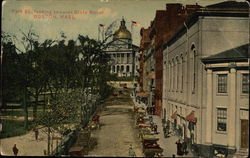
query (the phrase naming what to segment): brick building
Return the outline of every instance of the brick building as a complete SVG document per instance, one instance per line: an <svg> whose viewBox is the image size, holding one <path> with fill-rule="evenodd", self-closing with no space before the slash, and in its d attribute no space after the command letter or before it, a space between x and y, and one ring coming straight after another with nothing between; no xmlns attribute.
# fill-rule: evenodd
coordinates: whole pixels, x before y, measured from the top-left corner
<svg viewBox="0 0 250 158"><path fill-rule="evenodd" d="M166 4L166 10L157 10L155 17L148 29L142 29L141 34L142 37L141 45L144 49L145 41L147 46L149 45L148 50L149 51L148 55L152 55L152 58L146 58L150 59L154 58L155 61L149 63L155 63L153 68L151 68L151 73L147 76L143 75L143 81L145 84L145 80L152 79L152 73L155 72L155 78L152 82L151 86L154 85L155 87L147 88L152 91L152 96L149 98L153 98L151 103L155 108L155 114L161 116L162 112L162 100L163 78L162 76L163 72L163 46L162 48L163 41L168 41L177 31L183 23L189 14L201 7L197 5L188 5L187 4L185 8L182 4L175 3L171 4ZM143 38L148 32L149 31L150 42ZM146 59L142 60L145 64ZM141 56L145 57L145 53ZM140 64L143 65L143 63ZM142 70L145 71L145 69Z"/></svg>
<svg viewBox="0 0 250 158"><path fill-rule="evenodd" d="M143 83L143 74L144 60L145 50L150 46L150 42L151 42L149 37L150 29L150 28L147 29L141 28L140 32L141 38L140 46L139 59L140 59L139 64L140 69L139 70L139 76L138 81L140 89L140 92L144 92Z"/></svg>

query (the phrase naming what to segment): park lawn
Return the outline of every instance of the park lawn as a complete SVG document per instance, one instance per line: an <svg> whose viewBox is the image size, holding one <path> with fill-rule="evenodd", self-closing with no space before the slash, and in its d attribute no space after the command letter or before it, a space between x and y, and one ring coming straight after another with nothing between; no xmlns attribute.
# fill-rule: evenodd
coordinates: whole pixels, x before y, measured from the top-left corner
<svg viewBox="0 0 250 158"><path fill-rule="evenodd" d="M2 130L0 134L0 139L5 138L11 137L18 136L26 134L29 130L25 130L24 127L24 120L20 120L12 119L14 120L6 119L1 119L2 126ZM24 109L8 109L6 110L1 112L1 116L5 116L22 117L24 116ZM30 107L28 109L28 115L29 117L33 117L33 109L34 108ZM38 107L37 111L37 115L43 113L43 109L42 107ZM29 120L29 127L31 130L32 126L32 122L33 121Z"/></svg>
<svg viewBox="0 0 250 158"><path fill-rule="evenodd" d="M8 109L4 111L1 112L1 116L15 116L19 117L24 116L24 109L22 108L18 109ZM28 115L29 117L33 116L33 107L29 107L28 110ZM43 107L39 106L38 105L37 112L38 115L43 112Z"/></svg>
<svg viewBox="0 0 250 158"><path fill-rule="evenodd" d="M2 124L2 130L0 134L0 139L5 138L11 137L18 136L26 134L29 130L25 130L24 127L24 121L22 120L2 120L4 119L1 120Z"/></svg>

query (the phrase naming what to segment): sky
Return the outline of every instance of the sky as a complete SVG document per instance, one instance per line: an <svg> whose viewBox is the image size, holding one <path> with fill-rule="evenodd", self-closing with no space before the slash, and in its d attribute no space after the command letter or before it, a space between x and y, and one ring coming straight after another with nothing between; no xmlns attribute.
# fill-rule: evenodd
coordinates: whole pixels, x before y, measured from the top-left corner
<svg viewBox="0 0 250 158"><path fill-rule="evenodd" d="M118 28L120 24L120 20L124 17L128 31L131 31L131 21L137 21L141 26L134 26L132 31L133 43L139 46L140 36L139 32L142 27L146 28L149 27L150 23L155 17L156 10L165 10L166 3L172 3L193 4L197 3L202 6L208 5L221 2L226 0L5 0L2 4L2 31L21 37L21 31L28 32L30 26L39 36L40 43L46 39L61 39L60 32L65 32L66 40L75 39L77 38L78 34L87 35L91 38L98 39L98 27L100 23L106 26L105 30L113 22L117 24L114 30Z"/></svg>

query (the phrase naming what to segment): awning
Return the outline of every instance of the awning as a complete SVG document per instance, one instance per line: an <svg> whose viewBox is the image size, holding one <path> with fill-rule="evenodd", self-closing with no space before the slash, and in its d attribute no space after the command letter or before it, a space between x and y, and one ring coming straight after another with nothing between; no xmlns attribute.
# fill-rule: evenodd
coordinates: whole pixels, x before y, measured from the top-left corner
<svg viewBox="0 0 250 158"><path fill-rule="evenodd" d="M135 94L137 95L135 96L142 97L148 97L150 95L144 92L140 92Z"/></svg>
<svg viewBox="0 0 250 158"><path fill-rule="evenodd" d="M177 119L177 111L176 111L172 114L171 118L173 119Z"/></svg>
<svg viewBox="0 0 250 158"><path fill-rule="evenodd" d="M197 121L197 119L194 114L194 111L193 111L188 115L186 116L186 120L189 121L193 122L194 123L198 122Z"/></svg>
<svg viewBox="0 0 250 158"><path fill-rule="evenodd" d="M147 77L147 78L151 79L155 79L155 72L151 72Z"/></svg>

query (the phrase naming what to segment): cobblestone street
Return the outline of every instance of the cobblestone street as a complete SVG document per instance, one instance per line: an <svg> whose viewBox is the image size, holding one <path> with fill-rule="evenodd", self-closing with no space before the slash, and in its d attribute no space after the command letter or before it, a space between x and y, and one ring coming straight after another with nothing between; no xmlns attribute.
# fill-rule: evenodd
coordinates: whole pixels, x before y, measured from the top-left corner
<svg viewBox="0 0 250 158"><path fill-rule="evenodd" d="M100 129L96 130L91 133L93 138L94 136L97 140L97 146L93 150L89 152L88 156L129 156L128 151L130 143L132 145L136 156L142 156L142 149L141 144L138 137L138 132L134 124L134 120L132 112L133 107L133 103L129 95L129 91L125 92L123 90L123 94L116 96L110 96L107 100L100 114L100 121L101 125Z"/></svg>

